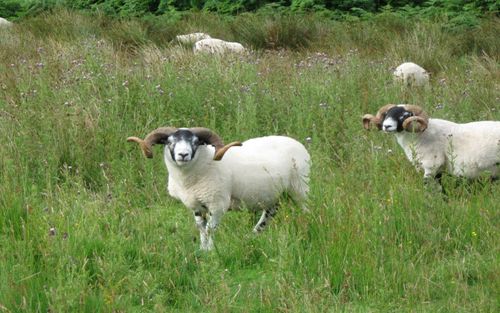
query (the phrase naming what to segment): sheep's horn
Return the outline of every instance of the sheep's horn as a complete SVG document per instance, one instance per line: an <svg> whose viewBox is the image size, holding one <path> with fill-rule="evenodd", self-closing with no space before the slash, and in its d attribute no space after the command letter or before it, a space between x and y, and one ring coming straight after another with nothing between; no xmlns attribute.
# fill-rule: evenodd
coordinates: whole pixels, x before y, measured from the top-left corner
<svg viewBox="0 0 500 313"><path fill-rule="evenodd" d="M405 105L405 110L411 112L414 116L407 118L403 123L403 129L410 132L422 132L427 128L429 119L427 114L420 106L416 105ZM413 122L417 122L419 126L417 127L416 128Z"/></svg>
<svg viewBox="0 0 500 313"><path fill-rule="evenodd" d="M219 159L220 161L228 149L234 146L242 146L242 143L238 141L236 141L226 145L215 152L213 160L219 161Z"/></svg>
<svg viewBox="0 0 500 313"><path fill-rule="evenodd" d="M408 118L403 122L403 129L404 129L409 132L422 132L426 129L428 125L428 121L427 119L420 116L412 116ZM414 122L417 122L418 127L417 125L416 127Z"/></svg>
<svg viewBox="0 0 500 313"><path fill-rule="evenodd" d="M375 119L375 118L376 117L371 114L365 114L362 119L363 121L363 126L366 130L370 130L370 124L372 123L376 125L378 124Z"/></svg>
<svg viewBox="0 0 500 313"><path fill-rule="evenodd" d="M132 136L127 138L127 141L131 142L135 142L139 144L142 151L145 157L149 158L153 158L152 146L156 144L165 144L168 137L172 134L177 131L177 128L171 127L160 127L151 132L146 136L144 140L137 137Z"/></svg>
<svg viewBox="0 0 500 313"><path fill-rule="evenodd" d="M420 106L416 105L415 105L408 104L404 105L405 110L411 112L416 116L420 116L424 118L428 118L428 117L425 111Z"/></svg>
<svg viewBox="0 0 500 313"><path fill-rule="evenodd" d="M218 161L222 159L223 156L228 149L233 146L239 146L243 145L239 142L233 142L227 145L225 145L220 137L214 132L207 128L196 127L194 128L190 128L190 131L194 134L203 142L207 144L213 145L215 148L214 160Z"/></svg>
<svg viewBox="0 0 500 313"><path fill-rule="evenodd" d="M377 116L374 116L370 114L365 114L363 117L363 125L365 129L369 130L370 128L370 123L374 124L380 131L382 128L382 122L384 118L385 113L396 105L392 104L387 104L379 109L376 115Z"/></svg>

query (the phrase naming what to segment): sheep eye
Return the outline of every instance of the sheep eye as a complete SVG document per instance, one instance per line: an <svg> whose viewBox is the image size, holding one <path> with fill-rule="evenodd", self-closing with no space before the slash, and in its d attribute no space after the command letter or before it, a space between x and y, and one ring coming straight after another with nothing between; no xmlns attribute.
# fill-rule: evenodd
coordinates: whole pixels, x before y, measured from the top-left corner
<svg viewBox="0 0 500 313"><path fill-rule="evenodd" d="M411 116L411 113L407 112L406 112L401 116L400 116L399 120L402 121L407 118Z"/></svg>

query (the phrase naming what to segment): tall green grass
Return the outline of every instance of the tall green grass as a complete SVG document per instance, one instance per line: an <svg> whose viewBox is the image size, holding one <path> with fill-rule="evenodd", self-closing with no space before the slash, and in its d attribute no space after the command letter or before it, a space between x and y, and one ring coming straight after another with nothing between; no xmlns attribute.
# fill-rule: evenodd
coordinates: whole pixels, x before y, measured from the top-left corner
<svg viewBox="0 0 500 313"><path fill-rule="evenodd" d="M150 32L152 23L135 20L113 20L63 11L19 22L11 31L0 33L0 203L0 311L13 312L177 312L461 312L494 312L498 311L500 185L445 178L449 199L423 187L422 174L411 166L392 136L362 130L360 119L364 113L376 111L381 104L405 102L423 105L433 116L460 121L500 119L499 92L498 40L493 34L499 22L484 22L484 31L453 37L436 24L416 21L376 20L351 25L317 20L304 24L307 42L284 50L259 50L247 56L202 57L168 43L178 32L201 30L257 47L266 47L270 21L249 17L227 22L205 14L207 29L193 19L164 22L164 38ZM308 215L284 199L279 213L263 235L251 235L255 215L243 212L226 214L215 237L216 251L205 253L198 252L197 232L189 212L166 194L166 172L158 149L154 160L144 160L137 148L124 142L127 135L143 135L160 125L211 127L228 141L270 134L290 135L306 144L313 161ZM430 68L434 75L427 89L403 90L391 80L391 68L408 59ZM289 22L279 22L278 33L293 37ZM244 27L256 29L257 40Z"/></svg>

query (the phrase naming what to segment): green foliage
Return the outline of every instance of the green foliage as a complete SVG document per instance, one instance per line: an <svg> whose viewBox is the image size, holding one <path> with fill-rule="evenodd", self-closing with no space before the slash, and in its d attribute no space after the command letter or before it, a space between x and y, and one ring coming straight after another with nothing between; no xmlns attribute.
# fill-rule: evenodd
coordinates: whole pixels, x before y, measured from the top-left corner
<svg viewBox="0 0 500 313"><path fill-rule="evenodd" d="M0 2L0 17L6 18L15 16L20 12L21 12L22 7L19 1L11 0L7 0Z"/></svg>
<svg viewBox="0 0 500 313"><path fill-rule="evenodd" d="M335 18L343 17L347 19L370 18L374 13L378 13L389 7L393 10L403 13L410 13L428 17L447 17L451 29L455 26L459 28L474 27L478 25L477 19L486 13L499 14L499 2L494 0L357 0L283 0L279 1L261 0L225 0L221 1L209 0L74 0L44 0L40 1L30 0L5 0L0 5L0 13L7 17L12 16L21 16L26 13L35 14L58 7L64 7L81 10L97 10L113 16L144 16L150 14L158 15L176 11L202 10L232 15L247 12L258 12L273 15L277 12L321 12L323 16L329 16Z"/></svg>
<svg viewBox="0 0 500 313"><path fill-rule="evenodd" d="M294 11L314 11L324 7L324 2L326 1L320 0L292 0L291 3L291 9Z"/></svg>

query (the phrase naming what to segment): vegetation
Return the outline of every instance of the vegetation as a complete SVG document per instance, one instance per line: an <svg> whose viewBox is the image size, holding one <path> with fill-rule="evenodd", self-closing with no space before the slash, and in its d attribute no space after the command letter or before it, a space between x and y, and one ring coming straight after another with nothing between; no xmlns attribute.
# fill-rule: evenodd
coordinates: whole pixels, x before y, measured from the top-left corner
<svg viewBox="0 0 500 313"><path fill-rule="evenodd" d="M499 120L499 24L496 18L482 20L474 27L457 32L431 20L409 19L391 11L366 19L338 22L315 15L242 15L224 18L206 13L190 13L177 20L164 16L141 19L111 19L103 15L59 10L22 19L13 28L0 32L0 206L0 312L376 312L497 312L499 286L500 184L482 180L470 182L444 176L449 198L423 186L422 175L408 162L392 136L362 130L360 118L366 112L374 113L382 104L408 102L422 105L433 116L462 122L487 119ZM228 141L270 134L286 134L304 142L314 159L308 215L283 198L279 212L269 229L257 237L250 233L257 217L247 212L226 214L217 233L214 252L201 254L192 215L166 192L166 170L160 157L146 161L136 147L124 141L128 135L142 135L161 125L210 127ZM258 49L248 56L194 56L189 50L168 43L177 33L202 30L221 38L235 40ZM391 68L408 59L433 72L430 88L405 90L392 81Z"/></svg>
<svg viewBox="0 0 500 313"><path fill-rule="evenodd" d="M58 7L64 7L70 9L100 11L107 15L124 16L143 16L149 14L160 15L188 11L206 11L227 14L237 14L245 12L286 13L320 12L330 17L339 19L343 16L366 16L376 12L396 10L410 15L437 16L444 15L453 19L474 19L486 13L493 14L498 14L500 6L498 1L492 0L344 0L340 1L326 0L282 0L278 1L260 0L42 0L4 0L0 5L0 16L7 17L38 13Z"/></svg>

